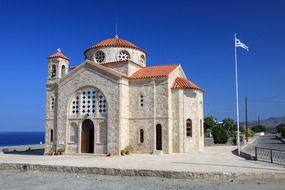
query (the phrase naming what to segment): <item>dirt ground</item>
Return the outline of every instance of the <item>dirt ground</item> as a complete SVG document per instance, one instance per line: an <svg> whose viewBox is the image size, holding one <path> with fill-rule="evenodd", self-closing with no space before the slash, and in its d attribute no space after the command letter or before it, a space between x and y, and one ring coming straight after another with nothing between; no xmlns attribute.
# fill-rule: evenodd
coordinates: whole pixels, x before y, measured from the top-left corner
<svg viewBox="0 0 285 190"><path fill-rule="evenodd" d="M240 190L283 190L285 186L285 179L247 180L235 180L235 179L220 181L195 180L175 179L148 177L132 177L110 176L103 176L88 174L57 173L55 172L42 172L30 171L26 172L2 170L0 173L0 190L39 190L37 189L45 190L71 190L69 189L78 190L92 190L90 189L114 190L137 189L135 190L150 189L160 190L171 189L177 189L182 190L186 189L197 190L228 190L230 189L235 190L239 189Z"/></svg>

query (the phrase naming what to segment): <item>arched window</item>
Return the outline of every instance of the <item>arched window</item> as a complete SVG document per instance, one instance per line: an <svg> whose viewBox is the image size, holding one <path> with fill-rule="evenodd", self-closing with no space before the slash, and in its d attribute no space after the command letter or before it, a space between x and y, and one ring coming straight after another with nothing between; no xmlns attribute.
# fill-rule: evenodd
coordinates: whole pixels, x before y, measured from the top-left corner
<svg viewBox="0 0 285 190"><path fill-rule="evenodd" d="M192 137L192 123L191 119L187 119L186 122L186 136L188 137Z"/></svg>
<svg viewBox="0 0 285 190"><path fill-rule="evenodd" d="M139 141L141 143L145 142L144 141L144 130L142 129L140 129L139 136L140 134Z"/></svg>
<svg viewBox="0 0 285 190"><path fill-rule="evenodd" d="M56 77L56 65L52 65L51 77L53 78Z"/></svg>
<svg viewBox="0 0 285 190"><path fill-rule="evenodd" d="M139 62L143 64L145 61L145 57L146 56L142 55L141 54Z"/></svg>
<svg viewBox="0 0 285 190"><path fill-rule="evenodd" d="M61 77L63 77L65 75L66 71L66 67L63 65L62 64L61 73Z"/></svg>
<svg viewBox="0 0 285 190"><path fill-rule="evenodd" d="M139 96L139 103L140 107L144 107L144 97L141 93Z"/></svg>
<svg viewBox="0 0 285 190"><path fill-rule="evenodd" d="M90 87L79 90L78 93L77 91L71 100L70 107L70 112L69 112L71 116L95 116L98 111L101 116L106 117L107 113L107 103L105 97L101 91L95 88Z"/></svg>
<svg viewBox="0 0 285 190"><path fill-rule="evenodd" d="M53 129L51 129L50 132L50 142L53 142Z"/></svg>
<svg viewBox="0 0 285 190"><path fill-rule="evenodd" d="M117 57L119 61L122 61L130 59L130 54L125 50L123 50L119 52L118 57Z"/></svg>
<svg viewBox="0 0 285 190"><path fill-rule="evenodd" d="M76 123L72 123L70 126L70 142L75 143L77 142L78 136L78 131L77 124Z"/></svg>

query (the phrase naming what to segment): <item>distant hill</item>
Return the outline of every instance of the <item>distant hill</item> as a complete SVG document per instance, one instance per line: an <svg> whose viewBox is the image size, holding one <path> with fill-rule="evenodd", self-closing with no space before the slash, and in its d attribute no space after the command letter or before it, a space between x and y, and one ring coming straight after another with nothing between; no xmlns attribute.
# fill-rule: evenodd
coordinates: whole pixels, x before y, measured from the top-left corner
<svg viewBox="0 0 285 190"><path fill-rule="evenodd" d="M285 116L281 116L283 117L271 117L267 119L263 120L260 120L259 123L269 129L271 128L275 128L278 125L282 123L285 123ZM248 124L249 127L254 127L252 126L258 125L258 121L249 121ZM241 123L242 126L244 126L244 123Z"/></svg>

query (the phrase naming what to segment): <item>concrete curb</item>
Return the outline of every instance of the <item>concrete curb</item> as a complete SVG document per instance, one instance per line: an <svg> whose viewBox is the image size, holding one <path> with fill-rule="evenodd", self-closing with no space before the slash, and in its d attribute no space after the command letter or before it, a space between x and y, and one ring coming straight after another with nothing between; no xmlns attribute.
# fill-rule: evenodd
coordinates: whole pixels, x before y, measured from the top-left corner
<svg viewBox="0 0 285 190"><path fill-rule="evenodd" d="M0 170L8 170L31 171L56 172L77 173L85 173L99 175L124 176L137 176L160 177L166 178L187 179L199 179L214 180L218 180L241 179L239 180L248 179L263 179L268 178L285 179L285 172L202 172L180 171L172 171L150 170L128 169L110 168L88 167L67 166L45 165L34 164L12 163L0 163Z"/></svg>

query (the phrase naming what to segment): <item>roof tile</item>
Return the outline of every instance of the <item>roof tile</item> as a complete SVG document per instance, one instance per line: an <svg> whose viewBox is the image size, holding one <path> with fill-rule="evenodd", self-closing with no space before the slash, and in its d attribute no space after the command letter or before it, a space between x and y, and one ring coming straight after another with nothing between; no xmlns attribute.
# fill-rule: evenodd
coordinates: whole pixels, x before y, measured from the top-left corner
<svg viewBox="0 0 285 190"><path fill-rule="evenodd" d="M181 77L177 77L174 82L173 86L171 87L174 89L179 89L183 88L190 89L196 89L204 91L201 89L195 84L191 81Z"/></svg>
<svg viewBox="0 0 285 190"><path fill-rule="evenodd" d="M147 52L143 49L128 41L120 38L110 38L106 39L88 48L84 51L84 55L88 50L95 48L102 47L127 47L131 48L138 49L146 53Z"/></svg>
<svg viewBox="0 0 285 190"><path fill-rule="evenodd" d="M137 71L131 76L130 75L130 79L140 79L149 78L164 77L168 76L173 70L179 66L179 64L175 64L173 65L165 65L157 66L145 67Z"/></svg>
<svg viewBox="0 0 285 190"><path fill-rule="evenodd" d="M68 60L70 59L64 55L64 54L59 51L57 51L57 52L49 56L48 59L53 58L62 58Z"/></svg>

